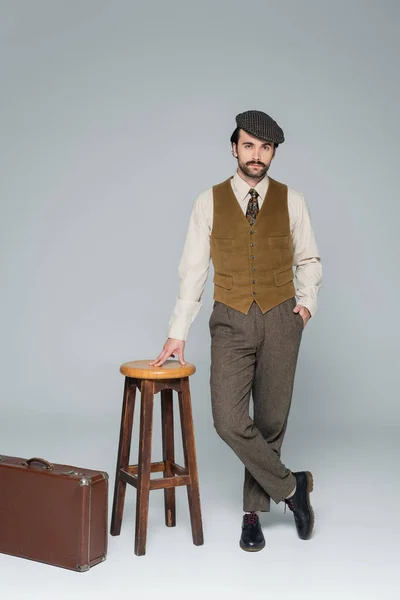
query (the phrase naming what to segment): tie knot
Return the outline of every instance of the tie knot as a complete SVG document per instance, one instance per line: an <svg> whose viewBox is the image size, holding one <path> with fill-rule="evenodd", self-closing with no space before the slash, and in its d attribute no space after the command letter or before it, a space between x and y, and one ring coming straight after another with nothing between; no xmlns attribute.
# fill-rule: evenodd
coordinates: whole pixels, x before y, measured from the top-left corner
<svg viewBox="0 0 400 600"><path fill-rule="evenodd" d="M258 192L253 188L252 187L249 191L250 196L251 194L252 199L256 199L258 196Z"/></svg>

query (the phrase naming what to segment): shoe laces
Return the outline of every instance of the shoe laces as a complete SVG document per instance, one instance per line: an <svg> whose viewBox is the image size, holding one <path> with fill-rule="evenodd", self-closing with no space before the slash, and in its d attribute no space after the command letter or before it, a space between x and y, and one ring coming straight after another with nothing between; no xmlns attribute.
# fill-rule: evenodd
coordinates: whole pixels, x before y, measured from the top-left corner
<svg viewBox="0 0 400 600"><path fill-rule="evenodd" d="M249 512L251 513L246 513L244 516L244 522L245 526L250 525L257 525L259 520L258 515L254 512Z"/></svg>
<svg viewBox="0 0 400 600"><path fill-rule="evenodd" d="M290 498L289 499L285 499L285 505L284 514L286 514L286 506L288 506L293 513L296 508L294 501Z"/></svg>

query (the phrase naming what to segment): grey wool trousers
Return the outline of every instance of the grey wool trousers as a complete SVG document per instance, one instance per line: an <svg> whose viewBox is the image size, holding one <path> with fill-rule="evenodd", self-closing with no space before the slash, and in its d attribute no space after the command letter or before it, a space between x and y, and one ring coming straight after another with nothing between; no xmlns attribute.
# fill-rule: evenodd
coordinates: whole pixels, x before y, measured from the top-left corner
<svg viewBox="0 0 400 600"><path fill-rule="evenodd" d="M244 464L245 468L243 495L243 511L270 511L270 497L278 504L291 493L296 483L294 475L281 461L281 448L286 429L291 402L298 354L304 325L301 315L293 312L297 300L293 297L263 314L257 304L253 303L247 315L215 300L209 323L211 338L211 360L210 383L213 420L217 433L232 449ZM251 395L253 399L254 417L250 418L249 409Z"/></svg>

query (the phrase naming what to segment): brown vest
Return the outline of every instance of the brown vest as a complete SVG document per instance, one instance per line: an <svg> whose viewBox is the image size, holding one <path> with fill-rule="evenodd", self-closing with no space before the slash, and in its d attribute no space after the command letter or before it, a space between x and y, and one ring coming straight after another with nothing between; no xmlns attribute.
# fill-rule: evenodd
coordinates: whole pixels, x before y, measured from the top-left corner
<svg viewBox="0 0 400 600"><path fill-rule="evenodd" d="M266 196L253 226L250 225L233 192L229 179L213 187L213 225L211 233L211 257L214 268L214 299L247 314L253 301L257 303L263 313L296 295L293 281L293 253L287 199L287 186L269 177L269 184Z"/></svg>

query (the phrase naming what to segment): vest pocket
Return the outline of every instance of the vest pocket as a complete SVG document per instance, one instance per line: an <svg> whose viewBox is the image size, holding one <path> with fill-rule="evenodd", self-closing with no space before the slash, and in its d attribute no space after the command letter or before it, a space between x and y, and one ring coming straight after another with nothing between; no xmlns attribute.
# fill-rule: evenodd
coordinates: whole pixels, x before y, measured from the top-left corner
<svg viewBox="0 0 400 600"><path fill-rule="evenodd" d="M274 276L275 282L277 286L281 286L292 281L294 277L292 268L289 269L278 273L275 273Z"/></svg>
<svg viewBox="0 0 400 600"><path fill-rule="evenodd" d="M215 272L214 275L213 281L215 285L222 287L229 290L232 288L233 278L232 276L219 273Z"/></svg>
<svg viewBox="0 0 400 600"><path fill-rule="evenodd" d="M270 237L269 236L268 241L270 248L275 249L287 249L289 246L289 236L285 235L287 236L276 236Z"/></svg>

